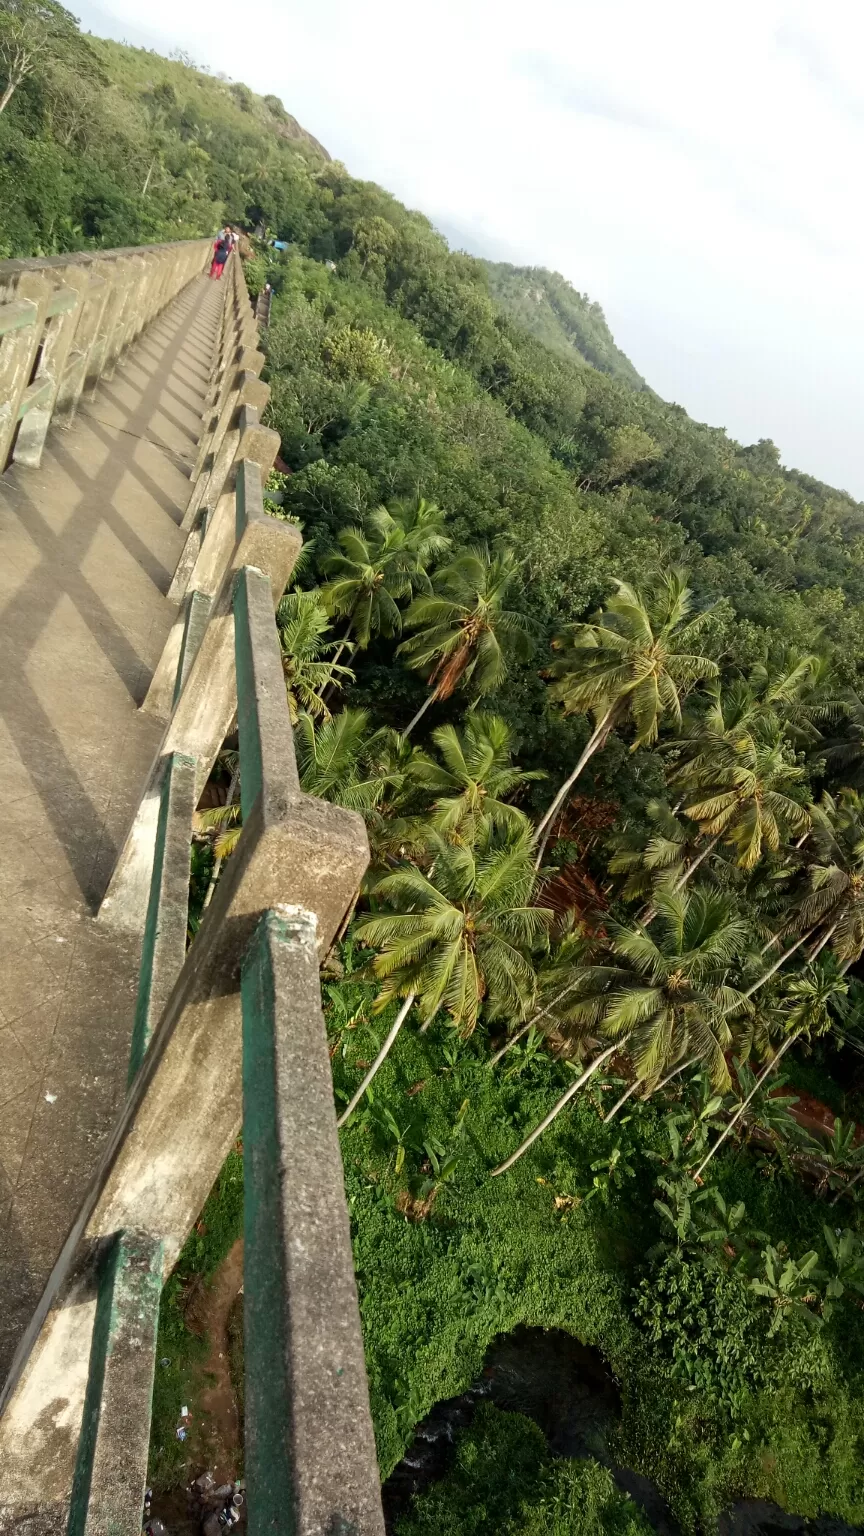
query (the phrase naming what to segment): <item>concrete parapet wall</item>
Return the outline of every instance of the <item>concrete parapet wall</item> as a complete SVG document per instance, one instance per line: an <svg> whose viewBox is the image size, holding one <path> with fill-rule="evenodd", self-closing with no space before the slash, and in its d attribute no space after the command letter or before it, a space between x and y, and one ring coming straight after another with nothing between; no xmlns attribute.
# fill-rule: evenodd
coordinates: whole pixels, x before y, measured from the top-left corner
<svg viewBox="0 0 864 1536"><path fill-rule="evenodd" d="M203 268L211 242L200 240L186 242L0 263L0 473L12 462L38 468L50 425L70 426L82 395L94 389L102 377L110 377L121 355L147 325Z"/></svg>
<svg viewBox="0 0 864 1536"><path fill-rule="evenodd" d="M246 1222L247 1456L250 1534L281 1529L296 1536L382 1536L384 1530L318 972L369 862L365 827L357 814L307 796L300 789L274 613L302 544L297 528L265 515L262 488L279 440L260 420L269 392L258 376L264 362L238 256L225 269L222 321L184 526L188 535L170 593L182 603L142 708L165 721L164 734L97 920L107 936L143 938L136 1030L127 1099L20 1348L0 1399L0 1531L56 1529L68 1518L70 1532L138 1536L143 1498L158 1294L242 1124L248 1157ZM242 832L192 944L185 948L192 813L236 712L239 725ZM140 313L155 314L174 283L203 267L203 244L115 255L136 298L115 302L105 365L133 334Z"/></svg>

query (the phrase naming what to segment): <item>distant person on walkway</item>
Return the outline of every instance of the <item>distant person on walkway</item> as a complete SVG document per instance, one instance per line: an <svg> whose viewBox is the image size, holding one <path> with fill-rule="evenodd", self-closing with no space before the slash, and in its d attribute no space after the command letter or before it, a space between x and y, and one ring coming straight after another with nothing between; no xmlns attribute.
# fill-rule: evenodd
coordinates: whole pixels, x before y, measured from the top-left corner
<svg viewBox="0 0 864 1536"><path fill-rule="evenodd" d="M225 264L232 249L230 227L217 239L214 250L214 254L209 275L211 279L221 279Z"/></svg>

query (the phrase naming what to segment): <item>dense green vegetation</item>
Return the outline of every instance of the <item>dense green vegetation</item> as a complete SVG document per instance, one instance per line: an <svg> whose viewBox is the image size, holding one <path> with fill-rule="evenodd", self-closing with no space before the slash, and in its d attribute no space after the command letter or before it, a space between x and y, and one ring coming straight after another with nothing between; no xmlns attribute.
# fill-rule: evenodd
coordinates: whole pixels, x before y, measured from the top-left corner
<svg viewBox="0 0 864 1536"><path fill-rule="evenodd" d="M490 292L503 309L523 328L538 338L548 348L572 358L574 350L583 361L637 389L645 388L645 383L626 356L615 345L600 305L585 294L580 294L559 274L540 268L515 267L507 263L483 262Z"/></svg>
<svg viewBox="0 0 864 1536"><path fill-rule="evenodd" d="M521 1323L566 1329L602 1351L622 1390L617 1458L655 1480L687 1530L707 1529L722 1506L742 1494L770 1498L793 1510L864 1520L864 1357L861 1144L853 1129L864 908L863 705L864 507L780 462L770 441L744 447L655 397L615 347L599 311L552 274L493 268L450 250L425 219L323 157L275 102L150 54L77 38L58 7L2 0L0 57L10 85L23 28L43 28L38 55L0 110L0 175L12 212L4 234L10 254L200 234L227 217L270 230L291 246L283 256L259 246L247 280L275 289L267 361L283 467L269 487L272 511L303 524L307 560L277 613L303 787L365 815L373 862L326 996L381 1472L396 1464L422 1415L475 1380L491 1340ZM622 1530L639 1523L596 1466L552 1465L531 1428L488 1412L462 1440L452 1478L420 1500L402 1530L474 1530L472 1510L491 1498L500 1530ZM198 1351L182 1315L189 1277L211 1272L240 1229L239 1157L225 1172L165 1294L154 1422L154 1470L164 1478L182 1474L172 1421ZM224 756L232 803L200 816L192 902L197 908L240 831L234 758ZM829 1143L804 1123L781 1067L842 1113ZM488 1477L496 1457L519 1469L518 1488Z"/></svg>
<svg viewBox="0 0 864 1536"><path fill-rule="evenodd" d="M528 1419L487 1406L481 1410L472 1428L459 1438L455 1473L417 1500L417 1513L399 1527L403 1536L466 1536L493 1530L505 1536L568 1536L577 1530L584 1536L646 1536L651 1529L634 1504L616 1489L608 1472L593 1463L552 1460L542 1434Z"/></svg>
<svg viewBox="0 0 864 1536"><path fill-rule="evenodd" d="M1 0L0 15L0 111L0 199L3 207L0 258L48 254L94 246L108 247L190 238L215 231L226 218L242 221L265 194L268 214L281 220L289 212L308 169L327 159L326 153L284 109L277 97L259 98L240 83L210 77L184 62L79 33L70 14L53 0Z"/></svg>

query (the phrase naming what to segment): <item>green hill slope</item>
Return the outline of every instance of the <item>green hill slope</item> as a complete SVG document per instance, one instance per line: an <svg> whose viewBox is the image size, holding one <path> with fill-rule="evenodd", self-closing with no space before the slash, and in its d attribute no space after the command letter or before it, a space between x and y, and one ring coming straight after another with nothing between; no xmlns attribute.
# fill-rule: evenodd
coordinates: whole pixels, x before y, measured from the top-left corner
<svg viewBox="0 0 864 1536"><path fill-rule="evenodd" d="M226 218L240 223L262 215L277 225L289 219L300 189L330 158L326 150L284 108L277 96L259 97L241 83L214 77L184 61L82 34L58 7L37 68L18 85L0 120L0 257L41 255L94 246L117 246L193 237L216 229Z"/></svg>
<svg viewBox="0 0 864 1536"><path fill-rule="evenodd" d="M550 349L571 358L574 351L583 359L601 371L637 389L646 388L645 382L622 351L616 345L600 305L579 292L559 273L536 267L516 267L506 263L484 262L490 292L511 318Z"/></svg>

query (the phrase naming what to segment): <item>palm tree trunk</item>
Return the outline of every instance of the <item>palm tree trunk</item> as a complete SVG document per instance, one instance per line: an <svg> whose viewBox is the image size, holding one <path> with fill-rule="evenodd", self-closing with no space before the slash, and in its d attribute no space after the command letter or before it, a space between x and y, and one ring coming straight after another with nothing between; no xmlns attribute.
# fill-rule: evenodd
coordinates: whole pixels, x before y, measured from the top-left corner
<svg viewBox="0 0 864 1536"><path fill-rule="evenodd" d="M695 1057L689 1059L675 1067L667 1076L660 1081L652 1091L652 1095L660 1091L676 1076L690 1067L696 1065L698 1061L699 1057Z"/></svg>
<svg viewBox="0 0 864 1536"><path fill-rule="evenodd" d="M839 919L829 928L809 956L810 963L815 959L830 940L839 924ZM845 973L841 971L841 974Z"/></svg>
<svg viewBox="0 0 864 1536"><path fill-rule="evenodd" d="M685 886L704 860L713 851L720 839L723 833L718 833L691 863L671 888L674 895ZM648 924L656 914L656 906L650 905L637 919L643 926Z"/></svg>
<svg viewBox="0 0 864 1536"><path fill-rule="evenodd" d="M614 725L618 704L616 703L609 708L587 743L572 773L560 788L549 808L537 827L537 837L543 834L534 867L539 869L552 826L573 785L590 759L603 743Z"/></svg>
<svg viewBox="0 0 864 1536"><path fill-rule="evenodd" d="M787 959L791 957L809 938L814 930L812 929L806 932L796 943L779 956L768 969L748 990L743 993L743 999L748 999L777 972Z"/></svg>
<svg viewBox="0 0 864 1536"><path fill-rule="evenodd" d="M565 997L571 993L578 985L578 981L569 985L556 995L546 1008L537 1013L530 1019L494 1054L489 1063L490 1068L495 1066L500 1059L536 1024L551 1013L553 1008Z"/></svg>
<svg viewBox="0 0 864 1536"><path fill-rule="evenodd" d="M725 1128L693 1176L696 1180L701 1176L704 1170L740 1120L758 1090L792 1044L800 1037L801 1030L789 1036L756 1080L752 1089Z"/></svg>
<svg viewBox="0 0 864 1536"><path fill-rule="evenodd" d="M540 1136L557 1117L579 1090L605 1061L626 1043L628 1036L615 1042L601 1053L588 1068L568 1089L549 1113L529 1135L509 1158L492 1172L493 1177L508 1171L523 1154Z"/></svg>
<svg viewBox="0 0 864 1536"><path fill-rule="evenodd" d="M337 1122L337 1129L341 1129L346 1123L368 1088L387 1056L415 1000L416 995L413 991L407 996L398 1012L397 1016L376 1057L346 1109Z"/></svg>
<svg viewBox="0 0 864 1536"><path fill-rule="evenodd" d="M676 893L686 885L707 856L711 853L721 839L722 833L718 833L710 840L708 844L690 864L673 887L673 892Z"/></svg>
<svg viewBox="0 0 864 1536"><path fill-rule="evenodd" d="M409 724L401 734L403 739L407 739L426 711L437 698L437 689L430 691L426 699Z"/></svg>
<svg viewBox="0 0 864 1536"><path fill-rule="evenodd" d="M602 1123L608 1124L642 1084L643 1079L637 1077L634 1081L619 1098L608 1113L604 1117Z"/></svg>
<svg viewBox="0 0 864 1536"><path fill-rule="evenodd" d="M697 1063L698 1058L694 1057L687 1060L677 1066L652 1089L646 1097L651 1097L660 1091L679 1074ZM605 1117L603 1123L608 1124L637 1088L642 1085L645 1079L637 1079L621 1097Z"/></svg>
<svg viewBox="0 0 864 1536"><path fill-rule="evenodd" d="M833 1200L829 1203L832 1207L837 1204L841 1196L853 1188L864 1176L864 1167L862 1167L849 1182L848 1184L841 1186Z"/></svg>
<svg viewBox="0 0 864 1536"><path fill-rule="evenodd" d="M356 603L347 618L345 627L339 639L339 644L331 665L335 666L338 662L349 641L353 619L356 608ZM331 674L331 680L325 688L321 696L322 702L326 704L330 695L335 692L339 685L337 680Z"/></svg>

